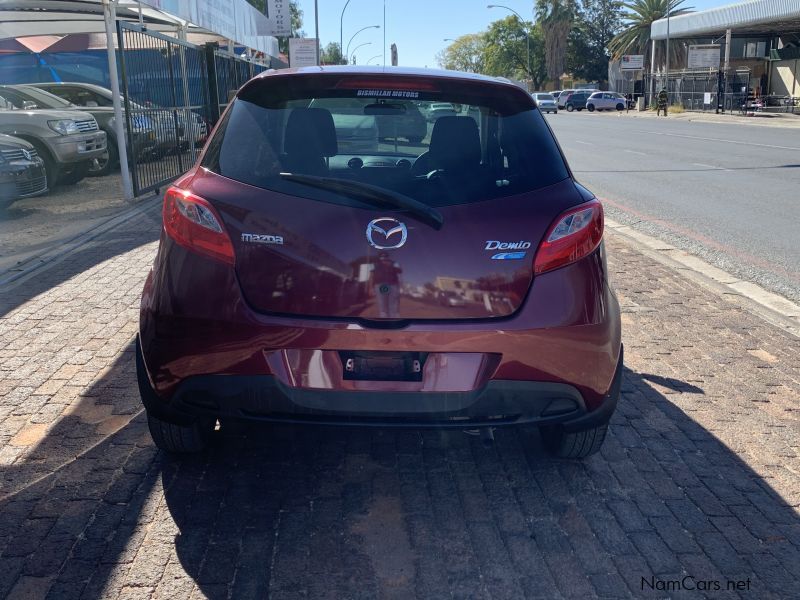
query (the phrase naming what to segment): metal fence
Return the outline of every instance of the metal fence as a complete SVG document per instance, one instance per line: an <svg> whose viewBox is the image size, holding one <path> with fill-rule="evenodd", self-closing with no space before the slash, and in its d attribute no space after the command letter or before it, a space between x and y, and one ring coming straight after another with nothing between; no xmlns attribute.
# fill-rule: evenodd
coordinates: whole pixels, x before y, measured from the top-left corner
<svg viewBox="0 0 800 600"><path fill-rule="evenodd" d="M667 89L670 105L681 105L685 110L698 111L709 111L740 112L748 101L750 85L750 70L729 71L727 78L717 70L705 70L701 71L687 71L670 73L668 78L665 74L646 75L645 86L648 104L655 104L655 97L663 89Z"/></svg>
<svg viewBox="0 0 800 600"><path fill-rule="evenodd" d="M117 21L121 86L125 110L129 161L135 196L161 188L191 167L210 130L236 90L248 80L266 67L219 51L212 46L203 47L147 30L135 23Z"/></svg>

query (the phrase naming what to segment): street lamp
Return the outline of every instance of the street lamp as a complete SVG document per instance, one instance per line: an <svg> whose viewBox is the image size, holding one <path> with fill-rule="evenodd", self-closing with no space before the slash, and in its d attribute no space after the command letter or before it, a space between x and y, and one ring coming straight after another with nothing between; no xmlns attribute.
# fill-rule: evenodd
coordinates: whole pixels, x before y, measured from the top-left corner
<svg viewBox="0 0 800 600"><path fill-rule="evenodd" d="M530 34L529 29L525 27L527 43L527 66L528 76L531 77L530 54ZM497 8L503 8L511 12L516 15L522 25L526 22L524 20L518 12L511 8L503 5L497 5L491 4L486 6L488 9Z"/></svg>
<svg viewBox="0 0 800 600"><path fill-rule="evenodd" d="M342 54L343 46L343 20L344 12L351 0L347 0L342 10L340 18L340 54L342 58L346 58L346 55Z"/></svg>
<svg viewBox="0 0 800 600"><path fill-rule="evenodd" d="M360 48L364 46L371 45L371 42L366 42L359 45L354 48L351 56L352 58L350 64L355 64L355 57L356 51Z"/></svg>
<svg viewBox="0 0 800 600"><path fill-rule="evenodd" d="M382 53L369 58L366 64L369 65L373 60L378 59L383 57L383 55Z"/></svg>
<svg viewBox="0 0 800 600"><path fill-rule="evenodd" d="M350 52L349 51L350 45L355 37L360 33L365 30L375 28L379 29L381 25L371 25L363 28L357 31L350 39L347 46L347 50L345 54L345 58L350 56Z"/></svg>
<svg viewBox="0 0 800 600"><path fill-rule="evenodd" d="M443 41L446 42L454 42L457 40L450 38L444 38Z"/></svg>

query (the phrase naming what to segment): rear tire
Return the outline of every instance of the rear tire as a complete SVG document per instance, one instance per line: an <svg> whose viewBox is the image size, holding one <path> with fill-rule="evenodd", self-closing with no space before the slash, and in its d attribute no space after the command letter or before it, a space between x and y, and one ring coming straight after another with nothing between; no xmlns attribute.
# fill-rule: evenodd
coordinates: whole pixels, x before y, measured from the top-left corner
<svg viewBox="0 0 800 600"><path fill-rule="evenodd" d="M148 412L148 426L155 445L161 450L171 453L198 453L207 447L214 429L215 423L211 421L198 421L188 425L179 425L162 420Z"/></svg>
<svg viewBox="0 0 800 600"><path fill-rule="evenodd" d="M545 449L552 455L560 458L571 459L581 459L589 456L599 451L604 441L608 427L607 422L594 428L577 432L567 432L560 426L547 426L540 429L542 439Z"/></svg>
<svg viewBox="0 0 800 600"><path fill-rule="evenodd" d="M590 112L594 112L595 108L595 106L591 104L589 105L587 105L587 110Z"/></svg>

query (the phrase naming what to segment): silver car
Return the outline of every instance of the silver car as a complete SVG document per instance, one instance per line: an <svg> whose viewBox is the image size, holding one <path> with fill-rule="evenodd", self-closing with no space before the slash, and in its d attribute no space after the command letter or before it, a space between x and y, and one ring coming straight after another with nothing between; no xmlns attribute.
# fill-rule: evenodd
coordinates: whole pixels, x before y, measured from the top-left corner
<svg viewBox="0 0 800 600"><path fill-rule="evenodd" d="M614 110L621 111L625 109L626 99L622 94L614 92L594 92L589 98L586 103L587 110L591 112L595 110Z"/></svg>
<svg viewBox="0 0 800 600"><path fill-rule="evenodd" d="M557 114L558 110L557 102L552 94L545 92L535 92L531 95L536 102L541 112Z"/></svg>

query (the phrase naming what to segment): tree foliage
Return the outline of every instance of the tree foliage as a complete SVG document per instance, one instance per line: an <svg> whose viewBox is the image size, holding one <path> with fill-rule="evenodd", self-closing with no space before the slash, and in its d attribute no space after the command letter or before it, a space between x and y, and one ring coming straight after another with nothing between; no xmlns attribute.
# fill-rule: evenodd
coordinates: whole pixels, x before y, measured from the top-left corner
<svg viewBox="0 0 800 600"><path fill-rule="evenodd" d="M655 64L651 66L650 35L652 23L667 16L668 8L671 15L676 16L691 11L691 7L683 7L685 0L631 0L623 4L626 11L623 15L623 23L622 30L610 41L609 48L614 59L618 59L625 54L643 54L645 58L645 64L647 69L652 72L655 68L661 68L665 63L665 53L662 44L656 44L656 53ZM682 44L672 44L670 48L670 61L673 65L678 63L682 57L684 50Z"/></svg>
<svg viewBox="0 0 800 600"><path fill-rule="evenodd" d="M544 36L546 71L548 79L555 81L565 72L568 38L575 16L575 0L537 0L536 9L538 21L541 25Z"/></svg>
<svg viewBox="0 0 800 600"><path fill-rule="evenodd" d="M321 64L326 65L334 65L343 64L341 48L338 42L330 42L325 47L321 48L320 57Z"/></svg>
<svg viewBox="0 0 800 600"><path fill-rule="evenodd" d="M528 22L521 22L516 16L512 16L493 22L484 35L485 42L483 63L486 74L506 77L519 80L531 80L533 88L539 88L546 80L544 45L544 38L542 27ZM528 71L528 42L527 37L530 31L530 71Z"/></svg>
<svg viewBox="0 0 800 600"><path fill-rule="evenodd" d="M589 81L603 83L607 82L608 64L611 56L608 45L620 29L622 0L581 0L576 6L575 24L569 34L566 67L569 72L576 77Z"/></svg>
<svg viewBox="0 0 800 600"><path fill-rule="evenodd" d="M485 47L485 43L484 34L468 34L459 37L443 50L438 53L436 57L437 62L441 68L466 72L483 73L483 63Z"/></svg>

